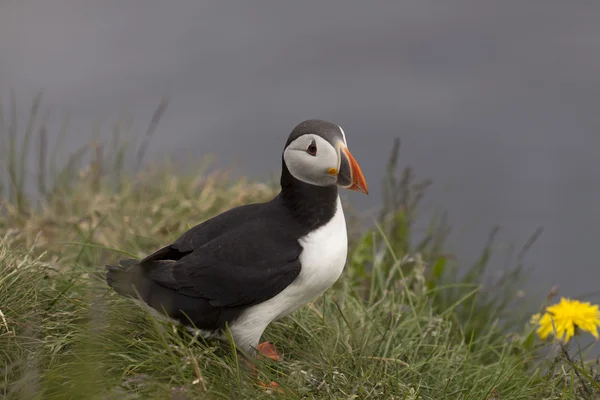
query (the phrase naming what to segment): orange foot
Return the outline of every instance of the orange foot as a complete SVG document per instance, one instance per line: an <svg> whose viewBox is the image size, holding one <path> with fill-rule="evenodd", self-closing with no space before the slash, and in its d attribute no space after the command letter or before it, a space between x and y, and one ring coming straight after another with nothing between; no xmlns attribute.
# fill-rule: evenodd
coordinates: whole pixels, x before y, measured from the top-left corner
<svg viewBox="0 0 600 400"><path fill-rule="evenodd" d="M265 389L273 389L279 392L280 393L284 393L283 389L281 389L277 383L273 381L272 381L268 384L264 382L260 381L256 383L261 387Z"/></svg>
<svg viewBox="0 0 600 400"><path fill-rule="evenodd" d="M268 342L265 342L258 344L257 349L260 354L273 360L274 361L283 361L283 355L276 350L275 347L272 343Z"/></svg>
<svg viewBox="0 0 600 400"><path fill-rule="evenodd" d="M283 361L283 355L277 351L275 347L272 343L268 342L262 342L257 347L257 351L262 355L274 361ZM264 382L259 381L258 385L266 389L272 389L276 390L281 393L283 393L283 391L276 382L272 381L268 384Z"/></svg>

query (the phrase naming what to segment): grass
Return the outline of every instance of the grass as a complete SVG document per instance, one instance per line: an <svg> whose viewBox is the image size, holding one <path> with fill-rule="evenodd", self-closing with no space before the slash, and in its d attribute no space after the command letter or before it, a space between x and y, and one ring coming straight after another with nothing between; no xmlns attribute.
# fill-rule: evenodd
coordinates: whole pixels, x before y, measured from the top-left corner
<svg viewBox="0 0 600 400"><path fill-rule="evenodd" d="M238 204L265 200L273 196L277 188L259 183L229 180L224 173L206 174L203 169L180 175L168 164L129 175L123 165L132 158L138 166L166 104L161 103L140 147L124 146L119 138L108 152L100 143L91 143L68 158L62 169L48 167L55 151L49 151L44 117L35 129L42 98L35 99L24 139L17 141L16 120L0 118L0 143L11 143L6 148L0 220L0 394L6 399L228 399L232 398L381 399L594 399L600 394L595 364L585 361L585 349L546 345L535 339L517 291L524 275L523 257L518 257L512 270L499 280L485 286L483 278L493 247L494 230L478 261L459 276L457 261L445 250L445 240L451 232L446 216L433 217L427 234L416 238L413 229L419 202L431 182L417 181L409 167L397 176L399 143L395 143L385 180L382 210L368 231L353 232L347 266L341 279L325 295L268 328L263 339L273 341L286 356L282 363L261 362L258 367L261 378L277 380L284 393L259 388L243 367L232 343L205 342L166 322L158 321L136 305L114 294L103 281L103 265L124 256L140 257L173 239L189 227ZM25 190L28 185L26 167L35 163L25 157L36 156L39 167L33 196ZM38 150L32 149L33 132L38 132Z"/></svg>

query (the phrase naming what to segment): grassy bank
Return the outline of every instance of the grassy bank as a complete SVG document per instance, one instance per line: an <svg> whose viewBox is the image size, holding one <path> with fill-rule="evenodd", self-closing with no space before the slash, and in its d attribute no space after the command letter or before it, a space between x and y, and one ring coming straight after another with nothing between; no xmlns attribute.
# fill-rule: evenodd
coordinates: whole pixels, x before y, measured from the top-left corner
<svg viewBox="0 0 600 400"><path fill-rule="evenodd" d="M382 210L369 231L353 232L347 266L341 279L324 296L266 329L264 339L274 342L284 354L284 362L259 364L260 377L277 381L284 393L260 389L247 373L230 343L205 342L154 318L130 302L115 295L103 281L103 265L124 256L139 257L177 237L185 229L236 205L269 199L277 189L260 183L229 180L225 174L192 171L180 176L166 165L134 174L124 173L123 159L143 157L144 142L137 150L117 146L118 151L108 151L100 144L90 144L53 174L44 175L52 158L42 120L37 122L34 114L26 141L17 142L17 129L8 117L0 122L0 133L6 145L0 223L0 394L9 399L114 399L293 398L377 399L591 399L599 396L594 363L583 362L578 349L545 345L535 337L516 291L523 275L521 258L516 259L514 269L496 282L483 286L482 278L491 254L494 232L479 261L458 276L458 265L443 243L451 231L443 215L431 221L428 234L415 239L412 229L419 203L429 183L416 181L410 168L397 173L398 149L394 148L388 168ZM40 164L36 197L28 197L25 169L16 153L35 157Z"/></svg>

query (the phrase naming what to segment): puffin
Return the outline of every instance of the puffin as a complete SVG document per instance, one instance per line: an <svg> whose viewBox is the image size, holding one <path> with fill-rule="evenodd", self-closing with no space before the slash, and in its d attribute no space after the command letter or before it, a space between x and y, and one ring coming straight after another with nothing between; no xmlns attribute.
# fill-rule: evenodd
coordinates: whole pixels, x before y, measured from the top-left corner
<svg viewBox="0 0 600 400"><path fill-rule="evenodd" d="M251 354L264 355L274 360L281 360L281 355L270 342L259 343L263 332L271 322L287 316L323 293L338 280L346 263L348 244L346 224L338 189L343 188L368 195L368 186L359 165L348 149L345 132L341 127L328 121L313 119L298 123L288 137L283 150L279 193L269 201L238 206L194 226L171 243L142 259L125 259L106 267L106 282L118 294L141 302L152 311L177 323L206 338L224 338L227 327L237 347Z"/></svg>

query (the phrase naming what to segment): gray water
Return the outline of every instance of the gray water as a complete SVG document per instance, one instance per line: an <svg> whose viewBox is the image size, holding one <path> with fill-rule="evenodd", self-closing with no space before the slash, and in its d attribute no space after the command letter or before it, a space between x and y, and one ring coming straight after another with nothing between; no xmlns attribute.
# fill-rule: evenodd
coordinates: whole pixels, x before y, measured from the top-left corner
<svg viewBox="0 0 600 400"><path fill-rule="evenodd" d="M55 117L68 110L73 118L67 152L88 139L94 122L103 121L103 135L110 137L110 125L122 107L131 107L142 130L163 94L168 94L172 100L150 147L150 155L160 161L165 153L196 159L213 152L220 166L234 165L242 172L263 180L279 171L282 146L293 125L307 118L324 118L344 126L350 147L365 173L373 195L348 194L350 200L366 211L380 203L380 183L393 137L402 138L401 165L413 165L419 177L434 179L422 213L446 209L455 228L449 244L463 263L471 263L479 253L493 224L501 224L499 256L494 265L498 270L504 267L502 246L521 245L539 225L545 231L526 261L535 270L527 287L543 292L558 283L562 295L573 296L599 290L600 268L597 251L600 229L600 1L566 1L562 0L500 1L284 1L32 0L0 0L0 94L6 102L9 86L17 89L20 110L26 112L35 90L42 89ZM49 124L58 132L58 116Z"/></svg>

